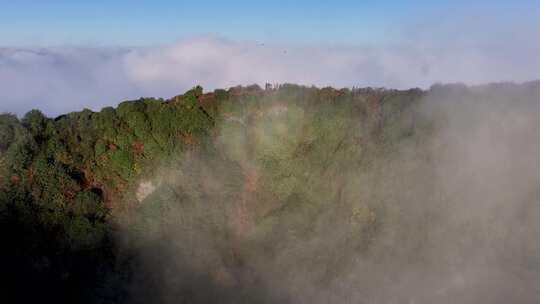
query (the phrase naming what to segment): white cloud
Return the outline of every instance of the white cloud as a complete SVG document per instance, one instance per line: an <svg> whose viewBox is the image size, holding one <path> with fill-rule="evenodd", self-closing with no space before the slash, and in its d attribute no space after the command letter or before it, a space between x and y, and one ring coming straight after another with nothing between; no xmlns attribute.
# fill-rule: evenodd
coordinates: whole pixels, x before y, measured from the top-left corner
<svg viewBox="0 0 540 304"><path fill-rule="evenodd" d="M200 83L206 89L256 83L261 84L290 82L308 85L327 86L380 86L397 88L420 87L425 88L436 82L461 82L472 84L499 81L524 81L540 78L540 61L535 59L540 43L533 41L523 44L522 34L515 45L496 46L478 38L474 44L468 40L464 43L452 43L452 37L448 37L449 44L441 40L414 40L394 46L376 47L312 45L308 46L261 43L250 41L233 41L215 37L201 37L189 39L167 46L125 49L97 48L0 49L0 111L9 111L21 114L33 108L40 108L50 116L87 107L96 110L108 105L113 105L122 100L144 96L170 97Z"/></svg>

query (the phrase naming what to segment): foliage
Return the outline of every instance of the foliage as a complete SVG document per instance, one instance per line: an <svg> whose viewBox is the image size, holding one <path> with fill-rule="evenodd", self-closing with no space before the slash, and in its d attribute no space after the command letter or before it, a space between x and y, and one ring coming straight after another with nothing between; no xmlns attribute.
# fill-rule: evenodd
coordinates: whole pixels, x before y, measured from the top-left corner
<svg viewBox="0 0 540 304"><path fill-rule="evenodd" d="M0 114L0 224L3 231L16 231L7 244L9 251L2 254L17 260L26 271L18 275L34 274L45 268L41 283L74 288L73 295L82 290L92 290L90 298L111 297L118 301L125 285L112 292L103 282L123 285L130 269L116 268L116 245L112 242L115 225L126 218L136 243L149 235L159 235L175 224L184 229L194 229L217 240L215 246L226 248L238 234L246 233L249 241L271 240L277 244L284 244L295 238L306 238L321 231L319 224L337 217L349 220L347 236L338 246L353 244L365 247L380 215L374 207L353 198L359 197L355 173L370 166L375 158L393 153L394 147L414 132L414 112L409 109L422 95L422 91L398 91L369 89L351 90L320 89L285 84L276 88L240 87L204 94L201 86L168 100L145 98L121 102L117 108L107 107L96 113L87 109L50 119L37 110L30 111L20 121L11 114ZM135 193L142 178L151 177L163 165L175 178L160 184L157 193L149 196L139 205ZM315 261L297 256L295 262L306 267ZM185 238L181 248L198 245L190 238ZM185 155L200 155L198 163ZM226 259L237 262L235 255L227 255ZM10 268L10 274L17 277L16 268ZM283 227L294 227L293 231L285 231ZM273 254L270 250L259 255ZM53 261L69 260L64 264Z"/></svg>
<svg viewBox="0 0 540 304"><path fill-rule="evenodd" d="M19 123L19 122L16 116L11 114L0 114L0 153L6 150L14 140L14 129Z"/></svg>

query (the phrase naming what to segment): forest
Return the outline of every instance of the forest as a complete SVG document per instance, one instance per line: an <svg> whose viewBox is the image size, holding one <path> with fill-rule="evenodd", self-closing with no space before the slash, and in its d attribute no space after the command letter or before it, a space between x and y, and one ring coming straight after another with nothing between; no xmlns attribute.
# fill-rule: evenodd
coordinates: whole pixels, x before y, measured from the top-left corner
<svg viewBox="0 0 540 304"><path fill-rule="evenodd" d="M540 248L536 245L539 184L533 166L538 158L535 136L540 85L535 82L518 85L506 83L472 87L461 85L435 85L428 89L397 90L380 88L318 88L290 84L241 86L205 92L199 86L172 98L140 98L96 111L86 109L52 118L35 109L20 117L8 113L0 114L0 232L3 242L0 259L6 303L50 302L71 303L380 303L414 298L419 303L473 303L479 299L501 301L499 296L515 286L508 281L524 282L516 298L529 303L540 269ZM496 138L481 146L479 138ZM466 272L481 264L486 263L473 274ZM489 137L473 137L483 131ZM486 284L485 277L496 278Z"/></svg>

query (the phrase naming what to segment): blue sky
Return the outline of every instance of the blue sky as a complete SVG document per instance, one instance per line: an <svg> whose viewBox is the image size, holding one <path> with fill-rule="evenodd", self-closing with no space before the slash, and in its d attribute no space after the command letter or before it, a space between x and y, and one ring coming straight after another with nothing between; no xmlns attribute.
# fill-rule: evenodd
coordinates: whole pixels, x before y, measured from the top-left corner
<svg viewBox="0 0 540 304"><path fill-rule="evenodd" d="M515 19L540 9L540 1L524 0L514 2L497 0L485 1L442 0L378 1L374 0L342 1L301 0L297 1L184 1L158 0L153 1L97 0L90 1L62 0L0 0L0 46L57 46L61 45L106 46L134 46L164 44L188 37L204 34L212 34L232 39L305 43L373 44L386 43L404 38L403 29L424 25L436 25L439 20L461 22L460 18L477 14L494 19L502 19L514 15Z"/></svg>

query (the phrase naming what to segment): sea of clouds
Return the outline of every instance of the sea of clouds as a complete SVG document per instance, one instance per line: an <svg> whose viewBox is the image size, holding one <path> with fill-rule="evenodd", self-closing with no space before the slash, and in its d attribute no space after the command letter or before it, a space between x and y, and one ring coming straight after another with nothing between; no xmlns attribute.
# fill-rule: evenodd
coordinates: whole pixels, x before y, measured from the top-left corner
<svg viewBox="0 0 540 304"><path fill-rule="evenodd" d="M168 45L124 48L114 47L86 47L0 48L0 112L10 112L20 115L33 108L38 108L50 116L86 108L97 110L105 106L114 105L123 100L146 96L167 97L179 94L196 85L201 85L207 90L240 85L290 82L307 85L344 87L361 86L400 88L420 87L427 88L436 83L462 82L468 84L507 81L521 82L540 78L540 60L536 60L540 47L540 42L517 30L490 36L453 36L413 35L396 43L374 46L348 45L275 43L243 40L232 40L212 35L187 38Z"/></svg>

